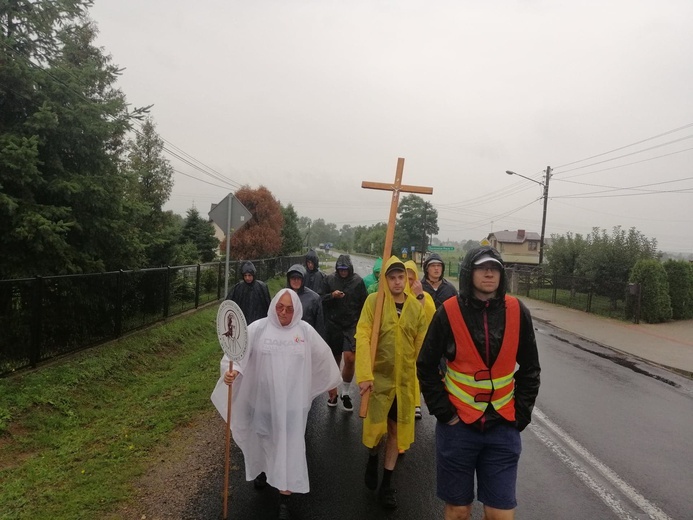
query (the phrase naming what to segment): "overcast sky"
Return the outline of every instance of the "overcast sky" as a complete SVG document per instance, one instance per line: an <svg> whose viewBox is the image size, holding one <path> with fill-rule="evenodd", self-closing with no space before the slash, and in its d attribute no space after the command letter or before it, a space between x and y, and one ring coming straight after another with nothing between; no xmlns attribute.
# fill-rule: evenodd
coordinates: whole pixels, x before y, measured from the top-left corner
<svg viewBox="0 0 693 520"><path fill-rule="evenodd" d="M194 204L202 214L240 185L265 186L284 204L292 203L299 215L343 225L369 225L388 219L390 195L361 188L361 180L393 182L398 157L405 158L403 183L434 187L433 196L423 196L438 209L441 240L481 239L492 231L522 229L539 233L542 219L542 186L504 171L511 170L541 182L547 165L555 169L550 180L546 234L589 233L592 228L634 227L658 241L661 250L693 254L693 4L690 0L546 1L283 0L265 1L96 0L90 14L101 31L97 42L124 71L119 83L133 107L154 104L151 113L167 148L176 147L203 164L207 174L167 154L177 172L169 208L182 215Z"/></svg>

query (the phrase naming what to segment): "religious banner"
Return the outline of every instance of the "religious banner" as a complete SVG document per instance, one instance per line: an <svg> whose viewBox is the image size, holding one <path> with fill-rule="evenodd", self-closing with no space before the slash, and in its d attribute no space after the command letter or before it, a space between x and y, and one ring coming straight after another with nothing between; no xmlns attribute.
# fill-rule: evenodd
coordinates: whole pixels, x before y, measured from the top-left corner
<svg viewBox="0 0 693 520"><path fill-rule="evenodd" d="M216 323L218 338L222 349L229 359L234 362L238 362L244 358L247 350L247 326L245 318L239 306L234 302L230 300L225 300L221 304L218 310Z"/></svg>

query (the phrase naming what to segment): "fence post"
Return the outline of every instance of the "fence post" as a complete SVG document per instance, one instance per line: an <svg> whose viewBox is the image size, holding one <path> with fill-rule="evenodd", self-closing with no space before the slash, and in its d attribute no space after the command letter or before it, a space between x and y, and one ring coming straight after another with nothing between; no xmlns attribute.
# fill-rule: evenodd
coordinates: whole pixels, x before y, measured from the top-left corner
<svg viewBox="0 0 693 520"><path fill-rule="evenodd" d="M557 277L558 276L554 275L552 282L553 287L551 303L556 304L557 298Z"/></svg>
<svg viewBox="0 0 693 520"><path fill-rule="evenodd" d="M591 304L594 291L594 287L592 285L587 296L586 312L590 313L591 311Z"/></svg>
<svg viewBox="0 0 693 520"><path fill-rule="evenodd" d="M43 281L42 276L36 276L33 283L32 300L32 310L31 341L29 357L31 367L35 368L40 359L40 350L42 339L42 303Z"/></svg>
<svg viewBox="0 0 693 520"><path fill-rule="evenodd" d="M170 294L170 266L166 267L165 277L164 300L163 318L167 318L169 314Z"/></svg>
<svg viewBox="0 0 693 520"><path fill-rule="evenodd" d="M199 263L197 265L196 277L195 298L195 303L194 305L196 309L198 308L199 304L200 288L201 282L201 267Z"/></svg>
<svg viewBox="0 0 693 520"><path fill-rule="evenodd" d="M115 320L115 337L118 338L122 335L123 297L123 280L124 272L121 268L118 273L117 280L116 306L115 313L116 313Z"/></svg>

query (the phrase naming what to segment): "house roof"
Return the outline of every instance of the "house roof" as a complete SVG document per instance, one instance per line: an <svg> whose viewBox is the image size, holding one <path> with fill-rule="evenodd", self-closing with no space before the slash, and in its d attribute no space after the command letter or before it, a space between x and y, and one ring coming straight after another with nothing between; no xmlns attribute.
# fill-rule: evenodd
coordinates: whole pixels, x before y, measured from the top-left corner
<svg viewBox="0 0 693 520"><path fill-rule="evenodd" d="M489 239L494 236L498 243L522 243L528 240L536 241L540 241L540 235L535 232L529 232L525 231L524 234L520 232L524 230L514 230L512 231L506 230L490 233L487 238Z"/></svg>

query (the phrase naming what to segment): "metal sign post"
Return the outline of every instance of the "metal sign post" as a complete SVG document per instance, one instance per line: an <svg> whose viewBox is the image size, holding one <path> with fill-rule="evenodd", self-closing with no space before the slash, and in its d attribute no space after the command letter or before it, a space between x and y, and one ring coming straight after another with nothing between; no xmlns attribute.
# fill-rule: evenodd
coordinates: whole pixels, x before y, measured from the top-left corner
<svg viewBox="0 0 693 520"><path fill-rule="evenodd" d="M230 240L232 235L252 218L252 213L231 193L216 205L215 205L208 214L212 221L224 232L226 239L226 260L225 267L226 271L224 296L228 295L230 255Z"/></svg>

